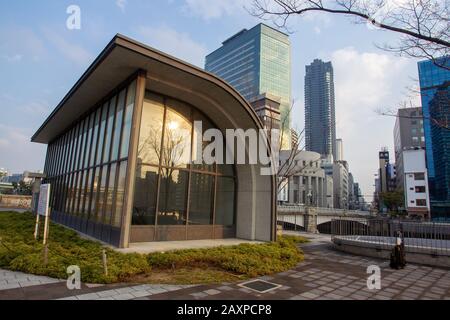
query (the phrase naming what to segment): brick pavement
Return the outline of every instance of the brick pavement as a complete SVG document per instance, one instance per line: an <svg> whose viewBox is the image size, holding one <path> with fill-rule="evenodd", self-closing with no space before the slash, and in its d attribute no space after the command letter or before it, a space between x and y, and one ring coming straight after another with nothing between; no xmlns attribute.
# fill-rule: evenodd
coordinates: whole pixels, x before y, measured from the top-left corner
<svg viewBox="0 0 450 320"><path fill-rule="evenodd" d="M0 270L0 283L8 285L8 279L16 282L21 287L9 288L0 286L0 299L52 299L89 300L106 299L110 300L149 299L178 299L197 300L220 299L254 300L275 299L304 300L370 300L403 299L409 300L422 299L443 299L450 300L450 269L438 268L408 264L404 270L394 270L390 269L387 261L364 257L356 256L334 250L328 240L314 240L314 242L301 246L305 253L305 260L292 270L270 276L259 278L280 285L278 289L262 294L242 287L237 284L224 283L213 285L183 286L155 285L138 285L122 284L99 286L93 286L83 285L82 290L72 291L67 290L64 282L44 277L39 277ZM367 270L368 265L378 265L381 269L381 290L368 290L366 283L368 275Z"/></svg>

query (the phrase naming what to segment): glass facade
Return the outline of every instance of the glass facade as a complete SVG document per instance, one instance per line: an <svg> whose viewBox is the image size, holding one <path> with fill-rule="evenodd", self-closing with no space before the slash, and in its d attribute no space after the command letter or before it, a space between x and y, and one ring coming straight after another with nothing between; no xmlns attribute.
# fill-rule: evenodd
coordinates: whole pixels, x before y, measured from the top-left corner
<svg viewBox="0 0 450 320"><path fill-rule="evenodd" d="M444 68L438 66L430 60L426 60L418 63L419 77L421 95L422 105L422 110L424 118L424 124L423 122L426 148L427 166L429 178L433 180L435 176L435 167L433 151L433 146L431 134L430 108L430 104L436 93L439 86L445 82L450 80L450 71ZM450 67L450 57L443 57L437 60L437 64L444 64ZM431 196L433 199L433 191L431 190Z"/></svg>
<svg viewBox="0 0 450 320"><path fill-rule="evenodd" d="M156 232L147 235L146 241L157 240L170 240L192 238L214 238L214 232L213 228L234 227L235 223L234 213L235 191L234 168L230 165L220 165L194 164L195 145L194 141L195 133L193 121L202 121L203 131L215 127L206 117L193 107L179 101L147 92L144 100L139 138L132 218L132 225L154 227ZM171 237L171 230L179 230L175 236ZM189 227L206 227L203 229L194 230ZM180 232L179 227L186 227L185 232Z"/></svg>
<svg viewBox="0 0 450 320"><path fill-rule="evenodd" d="M290 110L291 100L291 57L289 36L263 24L260 24L249 30L243 30L222 43L222 47L213 52L206 57L205 70L217 75L226 81L245 97L248 101L262 94L266 93L281 98L281 122L288 137L290 136L291 120Z"/></svg>
<svg viewBox="0 0 450 320"><path fill-rule="evenodd" d="M334 76L333 67L331 62L324 62L319 59L315 59L311 64L306 66L305 81L305 146L306 150L316 152L324 156L332 154L334 159L338 159L336 144L335 96L334 87Z"/></svg>
<svg viewBox="0 0 450 320"><path fill-rule="evenodd" d="M94 108L91 112L78 121L67 131L49 144L45 168L47 176L46 181L52 185L51 194L52 219L58 222L112 244L119 245L122 215L131 123L136 92L136 81L134 81Z"/></svg>

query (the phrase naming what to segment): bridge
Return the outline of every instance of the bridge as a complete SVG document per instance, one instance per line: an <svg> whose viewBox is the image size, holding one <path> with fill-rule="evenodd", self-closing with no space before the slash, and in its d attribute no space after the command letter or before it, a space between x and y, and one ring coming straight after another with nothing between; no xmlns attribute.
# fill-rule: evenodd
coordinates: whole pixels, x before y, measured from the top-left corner
<svg viewBox="0 0 450 320"><path fill-rule="evenodd" d="M352 223L361 223L361 227L367 224L367 220L371 215L369 211L350 210L326 208L305 206L301 205L278 205L277 222L280 225L286 230L305 231L314 233L318 232L323 233L331 233L331 220L338 219L352 221Z"/></svg>

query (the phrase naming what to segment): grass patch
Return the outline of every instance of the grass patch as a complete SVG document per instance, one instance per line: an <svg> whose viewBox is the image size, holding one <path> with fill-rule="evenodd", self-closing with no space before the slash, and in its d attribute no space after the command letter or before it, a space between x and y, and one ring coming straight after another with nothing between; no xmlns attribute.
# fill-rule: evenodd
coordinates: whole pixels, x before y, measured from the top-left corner
<svg viewBox="0 0 450 320"><path fill-rule="evenodd" d="M82 281L90 283L137 282L154 283L173 283L182 284L231 282L252 277L271 274L288 270L303 260L303 254L297 247L297 243L308 242L306 238L291 236L282 236L277 242L258 244L243 244L234 246L203 249L181 250L148 254L120 253L104 247L101 243L81 238L77 233L60 225L52 223L50 229L48 263L44 266L43 259L44 248L41 241L35 241L33 237L35 216L29 213L0 212L0 268L64 279L67 278L66 268L70 265L78 265L81 270ZM102 259L102 249L106 249L108 258L108 277L104 273Z"/></svg>

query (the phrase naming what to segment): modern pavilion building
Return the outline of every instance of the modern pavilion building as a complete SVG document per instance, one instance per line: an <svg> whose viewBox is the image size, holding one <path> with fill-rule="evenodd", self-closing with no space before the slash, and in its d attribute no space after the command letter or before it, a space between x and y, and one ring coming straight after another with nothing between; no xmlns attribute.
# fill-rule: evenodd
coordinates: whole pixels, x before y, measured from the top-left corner
<svg viewBox="0 0 450 320"><path fill-rule="evenodd" d="M32 138L33 142L48 144L45 166L46 180L52 187L51 198L52 220L118 247L126 247L135 242L229 238L267 241L276 240L276 177L260 175L261 165L211 165L194 163L196 152L194 121L202 121L203 131L210 128L227 129L261 129L262 125L253 109L239 93L219 78L200 69L121 35L116 35L63 99Z"/></svg>

